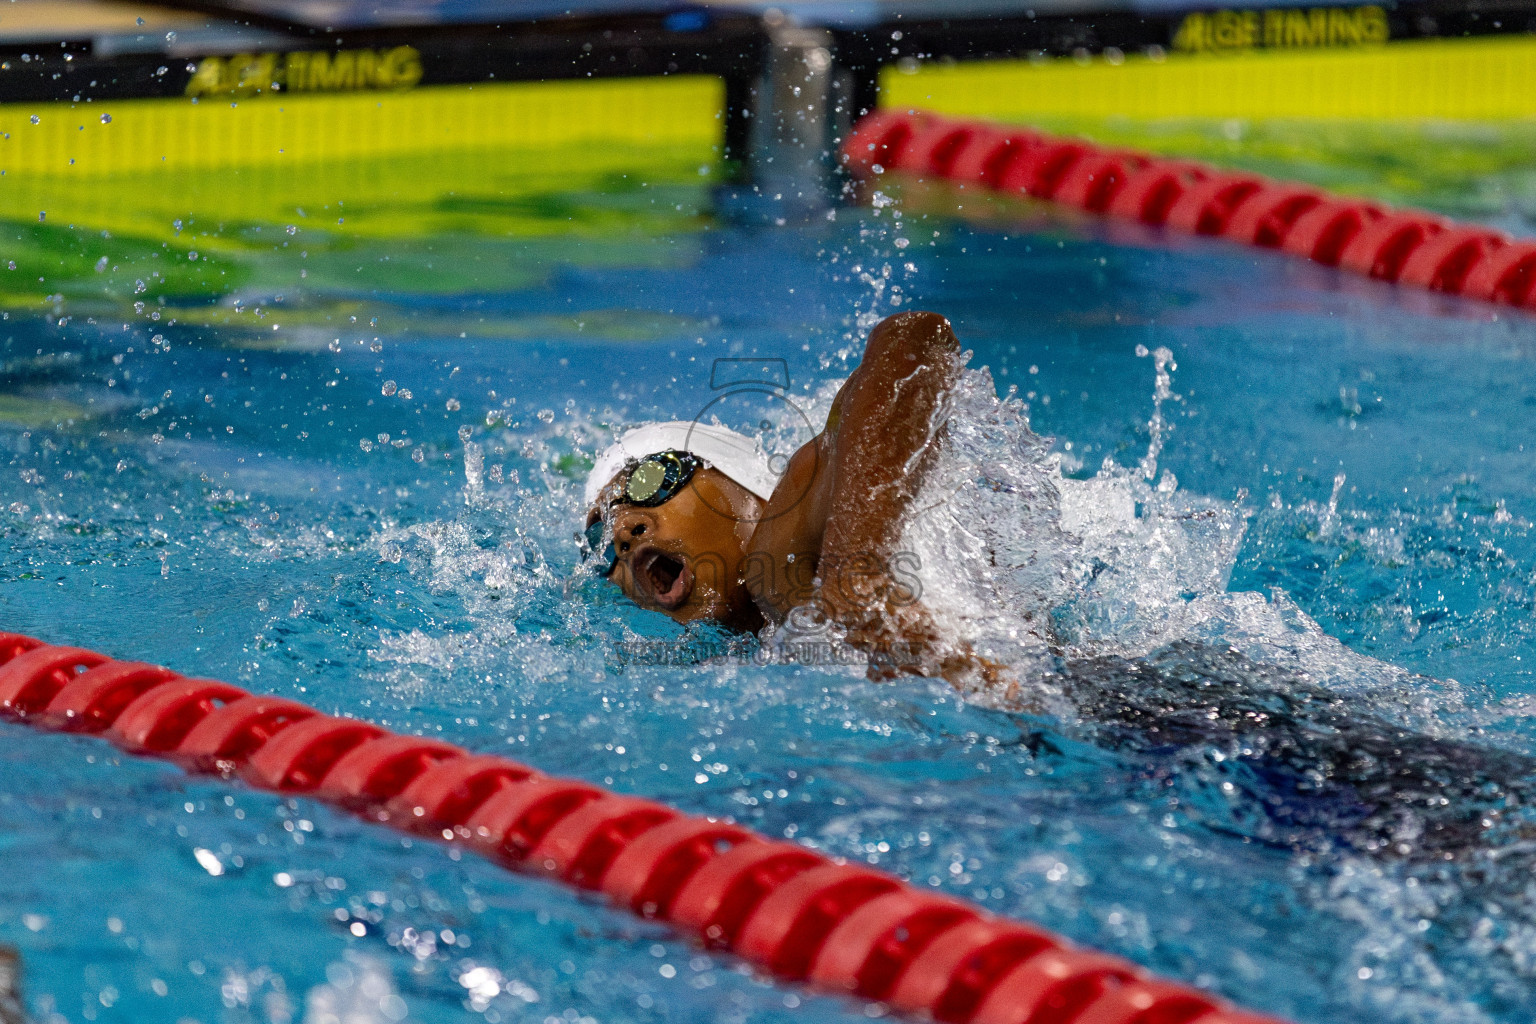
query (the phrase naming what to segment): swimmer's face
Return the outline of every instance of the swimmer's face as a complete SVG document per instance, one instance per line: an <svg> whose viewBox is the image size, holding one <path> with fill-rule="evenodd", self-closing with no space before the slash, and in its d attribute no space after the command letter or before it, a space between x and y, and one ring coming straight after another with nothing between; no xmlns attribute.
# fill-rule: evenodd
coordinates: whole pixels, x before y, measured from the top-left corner
<svg viewBox="0 0 1536 1024"><path fill-rule="evenodd" d="M647 508L624 504L608 507L625 479L622 475L609 485L587 517L588 525L599 518L600 509L609 509L616 563L611 578L638 606L663 613L681 623L709 618L739 629L756 629L762 621L741 578L746 551L760 508L759 499L713 468L696 471L691 481L663 504Z"/></svg>

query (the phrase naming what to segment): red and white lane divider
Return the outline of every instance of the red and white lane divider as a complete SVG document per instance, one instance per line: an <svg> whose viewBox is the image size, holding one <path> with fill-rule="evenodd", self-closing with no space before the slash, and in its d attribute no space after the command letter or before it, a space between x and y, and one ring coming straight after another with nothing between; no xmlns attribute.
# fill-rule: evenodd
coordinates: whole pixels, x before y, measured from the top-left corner
<svg viewBox="0 0 1536 1024"><path fill-rule="evenodd" d="M1462 225L1430 213L1337 196L1311 186L1270 180L1250 173L1222 171L1206 164L1096 146L1081 139L1058 138L1022 128L951 119L924 112L881 110L863 118L842 146L844 162L857 177L896 172L978 186L1004 194L1024 195L1120 219L1279 250L1389 282L1536 310L1536 240L1518 240L1484 227Z"/></svg>
<svg viewBox="0 0 1536 1024"><path fill-rule="evenodd" d="M362 721L325 715L292 700L248 693L240 688L15 634L0 634L0 710L6 717L43 729L101 735L130 753L171 759L191 771L237 775L253 787L323 800L401 830L463 844L510 868L540 873L576 888L599 891L641 916L662 919L709 947L725 948L782 978L885 1003L894 1009L955 1024L1277 1024L1192 988L1159 980L1129 961L1083 949L1036 927L987 914L965 902L912 886L884 872L832 859L792 843L769 840L727 821L689 816L659 803L612 793L586 782L552 777L500 756L476 755L438 740L399 735Z"/></svg>

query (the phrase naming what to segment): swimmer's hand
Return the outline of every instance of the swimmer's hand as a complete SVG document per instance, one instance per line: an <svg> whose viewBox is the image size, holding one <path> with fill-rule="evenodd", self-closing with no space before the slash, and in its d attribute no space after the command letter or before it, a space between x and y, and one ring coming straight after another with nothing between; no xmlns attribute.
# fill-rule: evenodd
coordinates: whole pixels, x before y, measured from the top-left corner
<svg viewBox="0 0 1536 1024"><path fill-rule="evenodd" d="M980 703L1026 711L1036 703L1026 695L1011 667L978 654L969 643L946 632L921 603L886 604L880 609L877 603L829 608L824 600L823 609L847 630L847 642L869 655L867 678L881 683L912 675L944 679L961 694Z"/></svg>

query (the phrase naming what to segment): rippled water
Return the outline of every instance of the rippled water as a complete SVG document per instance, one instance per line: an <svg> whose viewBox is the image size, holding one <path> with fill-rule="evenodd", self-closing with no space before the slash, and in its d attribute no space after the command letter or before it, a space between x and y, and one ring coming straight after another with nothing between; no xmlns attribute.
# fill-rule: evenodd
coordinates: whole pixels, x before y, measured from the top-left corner
<svg viewBox="0 0 1536 1024"><path fill-rule="evenodd" d="M523 270L504 287L411 289L409 275L349 291L340 273L283 295L266 289L150 306L12 307L0 325L5 627L232 681L715 814L895 871L1298 1021L1525 1021L1536 1011L1536 898L1519 799L1536 745L1530 714L1536 489L1526 453L1536 324L1520 315L1400 293L1283 259L1200 242L1154 248L1063 221L971 226L896 206L771 228L714 219L665 226L627 264L609 240L596 259L514 238L477 242ZM0 885L0 940L20 948L39 1020L581 1020L852 1020L880 1010L775 985L601 904L338 814L119 756L103 743L2 726L0 813L11 870ZM856 666L625 663L623 643L690 637L572 570L584 458L618 425L705 410L716 358L784 358L788 392L732 394L727 414L792 445L846 374L873 317L911 306L945 312L980 368L955 408L946 505L908 531L944 604L1060 701L1031 714L965 704L938 683L869 684ZM980 587L966 568L980 551L1017 569ZM1451 829L1444 843L1404 832L1403 815Z"/></svg>

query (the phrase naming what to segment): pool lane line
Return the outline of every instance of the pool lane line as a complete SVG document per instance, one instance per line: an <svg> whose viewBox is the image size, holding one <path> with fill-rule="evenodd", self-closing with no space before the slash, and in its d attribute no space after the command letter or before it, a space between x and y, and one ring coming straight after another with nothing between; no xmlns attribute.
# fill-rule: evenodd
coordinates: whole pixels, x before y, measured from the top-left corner
<svg viewBox="0 0 1536 1024"><path fill-rule="evenodd" d="M950 118L918 110L886 110L869 114L851 131L842 148L843 162L855 176L867 179L889 172L940 179L1004 194L1049 201L1088 212L1190 235L1209 236L1280 251L1388 282L1536 311L1536 242L1421 211L1336 195L1305 184L1277 181L1243 171L1224 171L1207 164L1094 145L1082 139L1056 137L1025 128Z"/></svg>
<svg viewBox="0 0 1536 1024"><path fill-rule="evenodd" d="M509 869L540 874L581 890L598 891L642 917L660 919L707 947L724 948L782 979L885 1004L895 1011L957 1024L1278 1024L1191 987L1160 980L1132 962L1076 946L1042 928L987 913L965 901L922 889L882 871L833 858L793 843L771 840L729 821L683 814L674 808L576 780L553 777L498 755L476 755L440 740L400 735L361 720L329 716L290 699L254 694L228 684L10 633L0 633L0 715L42 730L100 735L131 754L169 759L189 771L238 777L255 788L321 800L398 830L462 845Z"/></svg>

